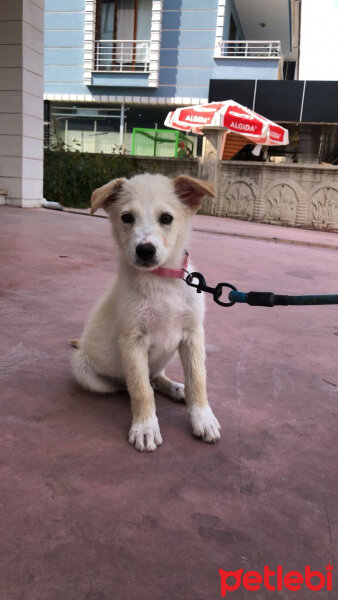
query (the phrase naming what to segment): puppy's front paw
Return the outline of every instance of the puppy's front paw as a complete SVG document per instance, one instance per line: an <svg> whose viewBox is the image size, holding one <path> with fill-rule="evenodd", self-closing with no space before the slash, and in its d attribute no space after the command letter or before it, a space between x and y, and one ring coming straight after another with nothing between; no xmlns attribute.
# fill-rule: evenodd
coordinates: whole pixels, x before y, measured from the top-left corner
<svg viewBox="0 0 338 600"><path fill-rule="evenodd" d="M162 439L158 423L157 417L155 416L142 422L133 422L129 432L128 442L139 451L153 451L162 444Z"/></svg>
<svg viewBox="0 0 338 600"><path fill-rule="evenodd" d="M220 438L220 431L221 427L218 421L214 415L209 405L205 406L206 407L193 406L189 411L191 421L193 430L193 434L198 437L202 438L202 440L209 443L213 443L217 442Z"/></svg>

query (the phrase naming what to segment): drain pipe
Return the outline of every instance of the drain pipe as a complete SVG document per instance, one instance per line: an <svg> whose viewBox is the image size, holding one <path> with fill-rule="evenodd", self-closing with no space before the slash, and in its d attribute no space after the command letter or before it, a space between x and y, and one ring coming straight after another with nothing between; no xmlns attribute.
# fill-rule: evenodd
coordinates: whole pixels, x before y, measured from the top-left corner
<svg viewBox="0 0 338 600"><path fill-rule="evenodd" d="M120 122L119 137L119 146L123 146L124 138L124 129L125 109L125 104L121 102Z"/></svg>
<svg viewBox="0 0 338 600"><path fill-rule="evenodd" d="M42 206L42 207L55 210L59 210L62 211L63 209L62 205L58 202L53 201L49 201L44 198L43 197Z"/></svg>

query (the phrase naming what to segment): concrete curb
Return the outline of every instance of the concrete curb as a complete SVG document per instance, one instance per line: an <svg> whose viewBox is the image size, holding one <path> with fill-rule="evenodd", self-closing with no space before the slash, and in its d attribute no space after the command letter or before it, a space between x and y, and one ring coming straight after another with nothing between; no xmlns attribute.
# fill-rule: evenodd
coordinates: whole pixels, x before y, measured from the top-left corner
<svg viewBox="0 0 338 600"><path fill-rule="evenodd" d="M337 238L337 243L333 244L325 242L316 242L301 240L296 240L291 238L284 238L276 236L264 236L255 234L241 233L237 233L229 231L218 231L211 227L209 228L204 228L196 226L192 226L193 231L218 235L234 237L242 239L253 239L253 240L270 242L288 244L307 247L314 247L333 250L338 250L338 235ZM107 219L108 218L106 214L99 214L91 215L85 208L84 210L78 209L64 208L63 211L69 213ZM294 228L290 228L291 232Z"/></svg>
<svg viewBox="0 0 338 600"><path fill-rule="evenodd" d="M223 235L232 237L236 237L244 239L254 239L252 240L271 242L280 243L310 247L325 248L333 250L338 250L338 244L332 244L302 241L294 240L286 238L272 237L253 235L236 233L223 231L217 231L210 229L204 229L196 227L193 227L193 230L196 231L218 235Z"/></svg>

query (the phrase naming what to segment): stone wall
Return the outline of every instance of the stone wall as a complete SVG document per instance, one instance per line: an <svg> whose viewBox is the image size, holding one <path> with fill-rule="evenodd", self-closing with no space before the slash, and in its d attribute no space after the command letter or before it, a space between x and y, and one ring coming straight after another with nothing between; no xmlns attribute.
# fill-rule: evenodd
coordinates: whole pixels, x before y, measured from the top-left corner
<svg viewBox="0 0 338 600"><path fill-rule="evenodd" d="M274 224L319 229L333 231L338 231L338 167L334 166L308 165L284 165L268 163L252 163L236 161L223 161L219 162L218 198L205 200L201 213Z"/></svg>
<svg viewBox="0 0 338 600"><path fill-rule="evenodd" d="M198 174L198 160L193 158L180 158L136 156L134 157L141 168L150 173L159 173L172 178L182 174L186 174L196 178Z"/></svg>
<svg viewBox="0 0 338 600"><path fill-rule="evenodd" d="M205 198L200 212L204 214L289 226L304 227L338 232L338 167L306 164L282 164L234 161L214 161L212 170L207 160L201 170L197 159L136 157L141 168L152 173L156 172L172 177L182 174L187 174L197 178L201 172L201 179L208 179L214 183L218 193L215 199Z"/></svg>

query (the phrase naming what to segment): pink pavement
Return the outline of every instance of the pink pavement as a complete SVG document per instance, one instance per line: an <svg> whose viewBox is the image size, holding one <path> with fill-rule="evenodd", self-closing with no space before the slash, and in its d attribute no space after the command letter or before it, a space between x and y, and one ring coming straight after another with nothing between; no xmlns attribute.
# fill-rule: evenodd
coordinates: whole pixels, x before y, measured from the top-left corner
<svg viewBox="0 0 338 600"><path fill-rule="evenodd" d="M164 444L155 453L139 454L126 443L130 417L127 393L104 397L82 391L72 379L69 366L71 351L67 340L78 337L91 306L109 286L116 269L117 254L106 219L40 209L20 209L1 206L0 211L0 329L0 471L1 531L0 598L6 600L135 600L146 597L155 600L213 600L222 596L219 569L263 572L265 565L303 572L306 565L323 573L327 564L337 565L338 482L337 471L338 413L338 306L254 308L242 305L222 309L206 297L206 333L209 400L222 426L222 441L212 447L192 438L186 408L158 395L157 408ZM203 273L209 285L228 280L242 291L258 290L289 294L338 293L338 235L200 216L196 216L189 251L196 269ZM275 595L264 588L258 596L241 591L228 592L227 597L271 599ZM167 372L179 380L183 377L177 359ZM312 597L305 589L294 595L300 600ZM337 589L337 575L333 570L333 590Z"/></svg>

